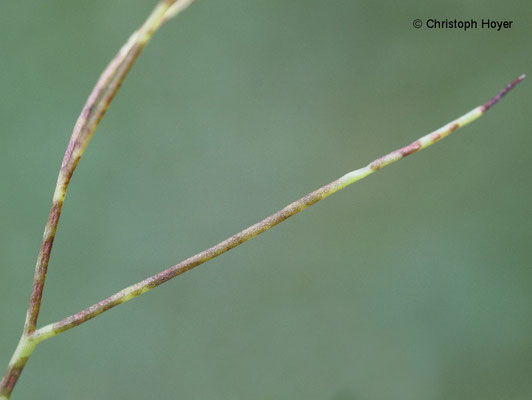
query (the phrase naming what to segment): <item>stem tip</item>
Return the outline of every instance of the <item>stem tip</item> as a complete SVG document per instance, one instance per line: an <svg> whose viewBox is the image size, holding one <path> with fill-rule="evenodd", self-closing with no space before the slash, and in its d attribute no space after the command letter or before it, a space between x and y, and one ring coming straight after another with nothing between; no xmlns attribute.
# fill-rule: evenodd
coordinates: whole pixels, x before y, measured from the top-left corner
<svg viewBox="0 0 532 400"><path fill-rule="evenodd" d="M499 101L503 97L514 87L523 80L526 76L525 74L521 74L518 78L515 79L511 82L504 88L494 97L490 100L481 106L482 110L483 114L485 112Z"/></svg>

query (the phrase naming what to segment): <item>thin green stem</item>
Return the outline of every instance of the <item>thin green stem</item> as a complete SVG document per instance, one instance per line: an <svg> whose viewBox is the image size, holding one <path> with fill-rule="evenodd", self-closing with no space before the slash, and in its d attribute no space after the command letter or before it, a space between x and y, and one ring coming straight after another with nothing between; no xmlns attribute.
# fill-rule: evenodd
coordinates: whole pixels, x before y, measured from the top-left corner
<svg viewBox="0 0 532 400"><path fill-rule="evenodd" d="M228 251L253 238L321 200L381 169L439 141L453 132L482 116L488 109L498 101L513 87L526 77L522 75L508 85L491 100L440 128L415 141L409 145L394 151L373 161L366 166L348 173L336 180L314 191L259 222L208 249L201 252L159 273L126 288L103 300L83 310L60 321L50 324L39 329L35 333L42 340L49 338L73 328L116 306L124 303L156 287L181 274L214 258Z"/></svg>
<svg viewBox="0 0 532 400"><path fill-rule="evenodd" d="M194 0L161 0L142 26L133 34L112 60L101 75L87 100L75 125L60 168L51 208L45 228L35 270L34 278L23 331L20 341L6 372L0 383L0 400L8 399L28 359L36 345L41 339L35 332L41 305L44 285L51 253L66 193L73 174L87 146L95 131L126 76L143 49L156 31L168 20L178 14L191 4Z"/></svg>
<svg viewBox="0 0 532 400"><path fill-rule="evenodd" d="M31 336L22 335L8 366L6 373L0 385L0 400L4 400L9 399L11 393L19 378L21 373L34 349L40 340L36 340Z"/></svg>
<svg viewBox="0 0 532 400"><path fill-rule="evenodd" d="M176 5L181 5L180 11L190 4L190 0L180 2L164 0L160 2L146 21L130 38L103 72L88 99L76 123L60 169L52 204L36 266L33 286L24 329L25 334L29 334L35 330L40 309L44 284L53 243L67 190L72 176L89 142L126 76L144 47L156 31L170 16L176 15L175 9Z"/></svg>

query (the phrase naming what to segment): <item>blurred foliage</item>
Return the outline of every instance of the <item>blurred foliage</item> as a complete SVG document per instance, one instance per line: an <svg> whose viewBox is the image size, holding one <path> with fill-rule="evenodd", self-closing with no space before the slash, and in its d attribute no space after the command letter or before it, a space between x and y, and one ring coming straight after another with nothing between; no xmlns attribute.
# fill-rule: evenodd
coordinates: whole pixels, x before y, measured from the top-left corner
<svg viewBox="0 0 532 400"><path fill-rule="evenodd" d="M531 185L531 82L526 81L487 115L433 148L413 156L319 204L242 247L76 329L40 345L24 373L13 398L66 399L326 399L337 400L528 399L532 397ZM516 75L531 72L532 9L528 2L436 1L199 0L185 14L162 29L142 55L103 122L75 174L67 199L45 290L41 324L60 319L221 240L323 184L438 127L487 100ZM37 252L62 154L80 108L103 67L155 4L155 0L29 1L0 3L1 56L0 61L0 223L0 360L6 366L21 331ZM414 30L413 18L507 18L515 21L511 31Z"/></svg>

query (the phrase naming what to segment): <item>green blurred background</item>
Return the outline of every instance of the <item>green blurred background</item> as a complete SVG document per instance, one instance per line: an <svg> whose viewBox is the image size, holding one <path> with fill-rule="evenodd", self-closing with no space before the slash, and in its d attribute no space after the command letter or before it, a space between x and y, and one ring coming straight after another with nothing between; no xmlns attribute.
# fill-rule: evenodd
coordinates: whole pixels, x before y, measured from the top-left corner
<svg viewBox="0 0 532 400"><path fill-rule="evenodd" d="M443 142L362 181L231 252L38 347L15 390L14 399L309 399L356 400L531 399L532 390L531 135L532 81L526 81L487 115ZM199 0L187 12L163 28L145 50L90 145L71 185L51 261L40 320L42 325L64 317L220 241L314 189L438 127L482 103L520 73L531 73L532 9L528 0L503 2L470 1L247 0ZM21 332L36 257L62 155L76 117L99 73L133 30L144 20L156 2L139 0L3 1L0 6L1 53L0 64L0 224L0 361L4 369ZM413 29L413 18L513 19L511 31Z"/></svg>

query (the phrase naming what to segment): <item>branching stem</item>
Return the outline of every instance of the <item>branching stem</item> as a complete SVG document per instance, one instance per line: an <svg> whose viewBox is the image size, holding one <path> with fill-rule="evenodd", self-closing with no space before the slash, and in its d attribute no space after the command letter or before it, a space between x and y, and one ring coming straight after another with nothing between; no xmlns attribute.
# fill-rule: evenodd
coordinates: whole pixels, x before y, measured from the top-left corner
<svg viewBox="0 0 532 400"><path fill-rule="evenodd" d="M491 100L484 104L475 108L464 115L408 145L379 158L364 167L348 173L336 180L312 192L259 222L215 245L159 273L126 288L103 300L81 311L62 320L43 327L34 333L42 340L66 331L83 323L118 305L126 302L146 292L185 272L210 260L230 250L264 232L308 207L367 176L411 154L423 149L444 138L459 128L464 126L480 117L512 88L526 77L522 75L509 84Z"/></svg>
<svg viewBox="0 0 532 400"><path fill-rule="evenodd" d="M160 0L159 4L145 22L130 38L103 72L88 99L76 123L61 166L51 208L38 257L28 310L22 336L9 364L6 373L0 382L0 400L7 400L30 356L38 343L75 327L118 305L126 302L164 283L173 278L234 248L271 228L308 207L386 166L427 147L447 136L459 128L477 119L502 98L507 92L525 78L524 74L510 83L492 99L453 121L406 146L377 159L364 167L353 171L297 200L270 216L210 248L142 281L128 287L105 299L79 312L60 321L36 329L41 303L44 284L53 243L66 193L74 171L91 138L130 69L146 44L163 23L178 14L195 0Z"/></svg>
<svg viewBox="0 0 532 400"><path fill-rule="evenodd" d="M176 16L195 0L161 0L142 26L133 34L105 69L88 98L75 125L61 165L53 198L52 205L45 228L41 245L37 260L32 288L23 331L19 344L8 367L5 375L0 382L0 400L8 399L30 355L38 341L36 339L39 335L35 334L49 261L66 193L73 174L91 138L130 69L153 34L169 19Z"/></svg>

